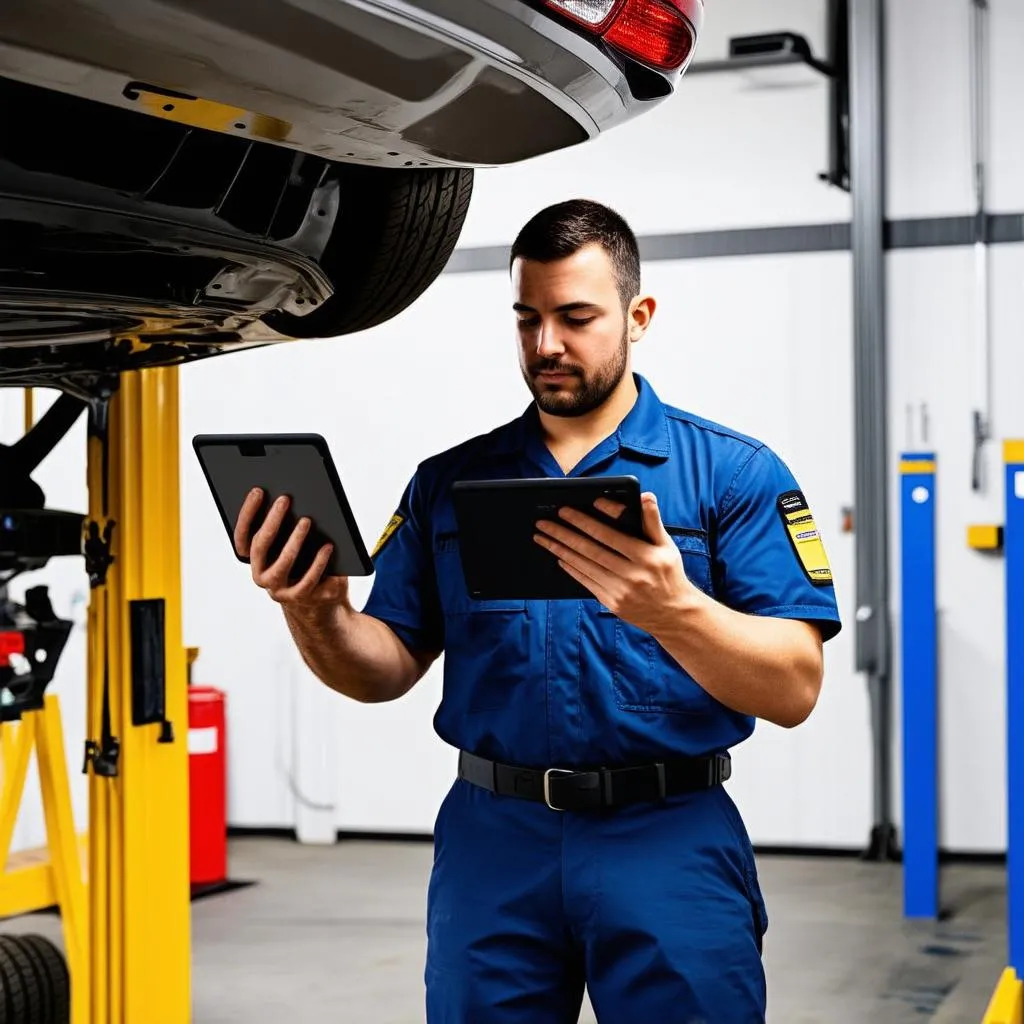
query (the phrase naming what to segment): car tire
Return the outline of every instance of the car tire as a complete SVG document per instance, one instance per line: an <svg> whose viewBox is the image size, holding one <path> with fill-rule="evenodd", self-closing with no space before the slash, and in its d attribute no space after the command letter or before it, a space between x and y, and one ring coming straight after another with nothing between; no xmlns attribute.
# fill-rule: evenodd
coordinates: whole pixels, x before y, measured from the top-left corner
<svg viewBox="0 0 1024 1024"><path fill-rule="evenodd" d="M293 338L327 338L365 330L393 318L413 303L441 273L452 255L467 215L473 186L473 170L468 168L399 170L351 166L343 168L340 197L341 207L320 263L334 287L334 293L319 309L303 316L276 310L261 319L275 331Z"/></svg>
<svg viewBox="0 0 1024 1024"><path fill-rule="evenodd" d="M0 1024L22 1024L26 1019L26 1007L28 995L21 971L23 960L18 951L5 943L0 943Z"/></svg>
<svg viewBox="0 0 1024 1024"><path fill-rule="evenodd" d="M41 935L35 934L18 935L18 941L28 954L32 961L45 998L49 1005L50 1016L45 1019L55 1024L67 1024L70 1020L71 981L67 962L61 951L53 942Z"/></svg>

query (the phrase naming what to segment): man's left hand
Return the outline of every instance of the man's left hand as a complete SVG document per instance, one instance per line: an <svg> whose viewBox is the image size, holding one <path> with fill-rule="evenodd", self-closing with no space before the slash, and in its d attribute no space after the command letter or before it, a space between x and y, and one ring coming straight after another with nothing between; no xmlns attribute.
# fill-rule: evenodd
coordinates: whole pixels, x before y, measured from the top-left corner
<svg viewBox="0 0 1024 1024"><path fill-rule="evenodd" d="M579 582L616 616L655 636L662 624L676 615L676 610L700 592L686 577L680 551L662 523L655 496L646 492L642 496L643 525L647 540L634 538L584 513L568 508L560 509L559 516L576 529L546 520L538 522L535 541L556 556L562 569ZM614 518L622 512L623 505L599 498L594 507Z"/></svg>

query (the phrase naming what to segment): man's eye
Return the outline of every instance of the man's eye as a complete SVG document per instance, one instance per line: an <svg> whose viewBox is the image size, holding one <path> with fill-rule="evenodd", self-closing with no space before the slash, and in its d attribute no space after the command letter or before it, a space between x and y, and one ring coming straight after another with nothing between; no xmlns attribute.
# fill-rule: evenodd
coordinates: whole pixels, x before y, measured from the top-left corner
<svg viewBox="0 0 1024 1024"><path fill-rule="evenodd" d="M567 320L570 325L576 327L582 327L591 323L596 318L592 317L584 318L568 317Z"/></svg>
<svg viewBox="0 0 1024 1024"><path fill-rule="evenodd" d="M534 327L538 324L536 318L526 318L528 319L519 318L516 323L520 329Z"/></svg>

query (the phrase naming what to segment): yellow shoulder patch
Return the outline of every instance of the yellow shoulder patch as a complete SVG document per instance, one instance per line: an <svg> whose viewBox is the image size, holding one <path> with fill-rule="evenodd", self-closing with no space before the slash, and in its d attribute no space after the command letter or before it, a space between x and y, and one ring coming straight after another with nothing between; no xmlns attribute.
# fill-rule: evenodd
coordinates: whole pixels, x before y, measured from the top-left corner
<svg viewBox="0 0 1024 1024"><path fill-rule="evenodd" d="M795 490L782 493L777 500L777 507L792 544L793 549L808 579L814 584L828 585L833 583L833 575L824 545L812 514L802 492Z"/></svg>
<svg viewBox="0 0 1024 1024"><path fill-rule="evenodd" d="M371 553L371 557L375 558L395 532L405 521L404 517L400 513L395 513L390 519Z"/></svg>

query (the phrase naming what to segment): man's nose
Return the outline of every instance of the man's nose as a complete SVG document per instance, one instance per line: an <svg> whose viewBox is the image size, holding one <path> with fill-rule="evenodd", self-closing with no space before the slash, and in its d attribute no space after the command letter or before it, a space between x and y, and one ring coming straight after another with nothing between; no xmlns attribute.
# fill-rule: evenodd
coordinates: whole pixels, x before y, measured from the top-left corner
<svg viewBox="0 0 1024 1024"><path fill-rule="evenodd" d="M559 355L565 350L561 342L556 325L542 324L538 331L536 347L538 356L550 358Z"/></svg>

